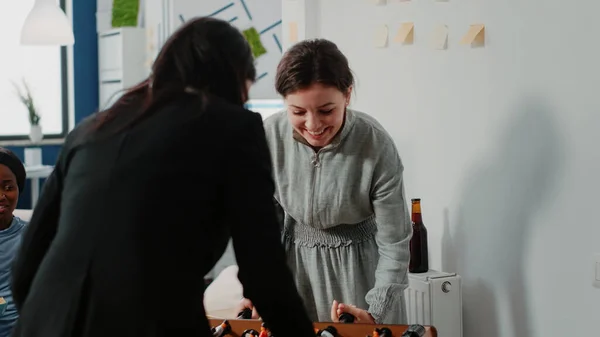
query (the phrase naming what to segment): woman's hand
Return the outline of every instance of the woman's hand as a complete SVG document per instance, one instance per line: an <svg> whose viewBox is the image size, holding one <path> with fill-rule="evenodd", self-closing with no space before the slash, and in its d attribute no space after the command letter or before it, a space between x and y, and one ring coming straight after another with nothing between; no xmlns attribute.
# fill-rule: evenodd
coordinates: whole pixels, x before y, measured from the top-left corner
<svg viewBox="0 0 600 337"><path fill-rule="evenodd" d="M339 322L339 316L343 313L348 313L352 315L356 318L355 323L364 323L375 324L374 320L370 313L365 310L358 308L354 305L345 304L343 303L338 303L335 299L332 304L331 311L331 318L333 322Z"/></svg>
<svg viewBox="0 0 600 337"><path fill-rule="evenodd" d="M246 298L242 298L242 299L236 308L236 314L240 313L242 311L247 308L252 309L252 315L251 319L260 319L260 317L256 309L250 300Z"/></svg>

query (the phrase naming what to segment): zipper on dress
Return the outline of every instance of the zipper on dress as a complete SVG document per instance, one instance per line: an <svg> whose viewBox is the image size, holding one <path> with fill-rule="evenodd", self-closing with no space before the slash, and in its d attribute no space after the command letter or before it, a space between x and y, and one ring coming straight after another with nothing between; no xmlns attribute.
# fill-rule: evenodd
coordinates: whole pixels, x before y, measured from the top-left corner
<svg viewBox="0 0 600 337"><path fill-rule="evenodd" d="M315 168L319 168L321 164L320 162L319 155L320 149L319 152L315 152L312 160L311 163Z"/></svg>
<svg viewBox="0 0 600 337"><path fill-rule="evenodd" d="M319 156L321 149L314 152L313 158L311 162L313 166L312 178L311 191L311 197L309 200L310 205L309 206L311 222L311 226L315 226L315 213L314 206L316 194L316 180L318 172L317 168L320 168L321 164Z"/></svg>

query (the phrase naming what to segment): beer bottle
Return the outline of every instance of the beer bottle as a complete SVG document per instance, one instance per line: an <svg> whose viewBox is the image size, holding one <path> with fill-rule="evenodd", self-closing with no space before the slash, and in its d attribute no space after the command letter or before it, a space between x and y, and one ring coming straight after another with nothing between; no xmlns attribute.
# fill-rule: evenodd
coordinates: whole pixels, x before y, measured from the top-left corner
<svg viewBox="0 0 600 337"><path fill-rule="evenodd" d="M422 220L421 207L421 199L412 199L412 223L413 235L410 241L410 253L409 272L414 273L424 273L429 270L428 257L428 248L427 231Z"/></svg>

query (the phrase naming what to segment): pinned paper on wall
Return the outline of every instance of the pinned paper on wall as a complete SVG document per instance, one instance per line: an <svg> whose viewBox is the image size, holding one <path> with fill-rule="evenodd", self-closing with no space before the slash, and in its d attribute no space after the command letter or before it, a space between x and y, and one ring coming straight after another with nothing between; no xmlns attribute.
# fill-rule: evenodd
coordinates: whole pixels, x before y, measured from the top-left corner
<svg viewBox="0 0 600 337"><path fill-rule="evenodd" d="M485 43L485 28L484 24L472 24L469 29L460 42L460 44L469 44L473 46L483 46Z"/></svg>
<svg viewBox="0 0 600 337"><path fill-rule="evenodd" d="M154 30L152 26L146 28L146 53L150 55L153 54L156 48L155 43L155 37Z"/></svg>
<svg viewBox="0 0 600 337"><path fill-rule="evenodd" d="M433 32L433 46L434 48L439 50L443 50L447 48L448 32L448 27L445 25L439 25L437 26L436 26Z"/></svg>
<svg viewBox="0 0 600 337"><path fill-rule="evenodd" d="M298 27L297 22L290 22L289 25L289 41L292 43L294 43L298 42Z"/></svg>
<svg viewBox="0 0 600 337"><path fill-rule="evenodd" d="M402 23L394 39L394 42L398 43L407 44L413 44L414 40L414 23L410 22L405 22L407 23Z"/></svg>
<svg viewBox="0 0 600 337"><path fill-rule="evenodd" d="M146 56L147 54L146 60L144 63L145 68L150 69L152 66L154 59L156 51L155 36L154 28L151 26L146 28Z"/></svg>
<svg viewBox="0 0 600 337"><path fill-rule="evenodd" d="M383 48L387 47L388 41L388 29L387 25L381 25L375 30L374 41L374 43L375 47L379 48Z"/></svg>

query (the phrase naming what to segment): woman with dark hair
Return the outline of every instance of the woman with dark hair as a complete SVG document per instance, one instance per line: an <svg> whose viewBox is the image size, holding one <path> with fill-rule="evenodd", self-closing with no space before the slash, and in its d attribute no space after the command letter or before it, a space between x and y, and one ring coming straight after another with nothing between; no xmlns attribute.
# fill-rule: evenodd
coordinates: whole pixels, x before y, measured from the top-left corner
<svg viewBox="0 0 600 337"><path fill-rule="evenodd" d="M275 198L280 210L284 241L289 265L293 272L301 295L312 319L321 321L336 320L343 311L354 315L357 322L392 324L407 323L403 293L408 284L407 275L411 226L403 185L403 165L393 140L383 127L371 116L348 108L354 83L354 79L346 58L332 41L321 39L303 41L293 46L285 53L277 69L276 88L284 99L288 109L268 118L264 123L273 162L276 187Z"/></svg>
<svg viewBox="0 0 600 337"><path fill-rule="evenodd" d="M8 337L18 317L17 310L14 303L10 285L11 277L11 266L21 243L21 237L26 225L25 221L14 215L20 195L24 188L26 177L26 171L20 159L12 152L6 148L0 147L0 300L0 337Z"/></svg>
<svg viewBox="0 0 600 337"><path fill-rule="evenodd" d="M211 336L203 305L204 275L210 271L232 237L239 267L238 276L245 289L244 295L254 301L274 334L282 336L315 336L285 260L272 195L274 191L269 154L260 115L243 109L249 86L256 78L250 47L239 31L225 21L208 18L199 18L188 22L171 36L157 57L149 78L127 92L109 109L89 117L69 134L54 171L47 181L23 240L14 268L13 294L20 316L13 336L32 337L85 336ZM268 277L256 277L264 266L270 270Z"/></svg>

